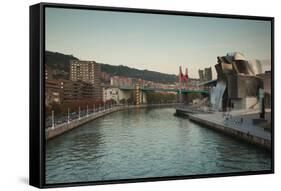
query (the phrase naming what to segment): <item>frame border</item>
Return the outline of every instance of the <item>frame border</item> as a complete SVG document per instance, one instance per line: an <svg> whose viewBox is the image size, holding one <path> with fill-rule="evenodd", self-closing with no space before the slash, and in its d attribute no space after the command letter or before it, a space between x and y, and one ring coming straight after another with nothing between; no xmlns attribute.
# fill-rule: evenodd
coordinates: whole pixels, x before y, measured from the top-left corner
<svg viewBox="0 0 281 191"><path fill-rule="evenodd" d="M30 87L30 153L29 166L30 172L29 177L30 179L29 184L36 187L43 188L51 188L60 187L79 186L96 185L129 183L176 180L203 178L225 177L234 176L270 174L274 173L274 113L274 47L274 17L254 16L211 13L190 12L182 11L162 10L148 9L132 8L84 5L54 3L41 3L30 6ZM189 175L183 176L172 176L134 179L127 179L81 182L58 183L50 184L46 184L45 159L45 109L44 105L45 91L45 25L45 8L79 9L80 10L94 10L120 12L137 13L155 14L202 17L234 19L240 19L266 21L270 21L271 25L271 93L271 118L272 124L271 133L271 169L269 170L226 173Z"/></svg>

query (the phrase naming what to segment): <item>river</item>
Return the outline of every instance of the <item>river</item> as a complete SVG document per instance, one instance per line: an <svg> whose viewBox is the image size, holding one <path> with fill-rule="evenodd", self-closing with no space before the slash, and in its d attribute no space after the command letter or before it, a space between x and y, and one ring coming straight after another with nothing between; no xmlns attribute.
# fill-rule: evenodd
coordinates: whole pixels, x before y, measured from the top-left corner
<svg viewBox="0 0 281 191"><path fill-rule="evenodd" d="M271 157L270 153L251 145L201 126L192 122L187 119L174 116L175 108L149 108L144 109L133 109L116 112L95 120L51 140L46 143L46 184L110 180L155 177L189 175L250 171L271 170Z"/></svg>

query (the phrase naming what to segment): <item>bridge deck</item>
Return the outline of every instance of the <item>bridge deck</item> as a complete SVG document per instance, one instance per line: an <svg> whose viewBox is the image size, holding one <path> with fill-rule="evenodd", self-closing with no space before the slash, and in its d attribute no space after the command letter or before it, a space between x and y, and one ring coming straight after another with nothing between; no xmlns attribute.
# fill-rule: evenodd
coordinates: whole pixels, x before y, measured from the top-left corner
<svg viewBox="0 0 281 191"><path fill-rule="evenodd" d="M140 87L141 91L148 92L175 92L179 93L180 90L178 89L169 89L153 88L141 88ZM181 93L185 94L186 93L193 93L208 94L208 90L189 90L183 89L182 88ZM122 87L119 89L126 91L131 90L135 90L135 88L131 87Z"/></svg>

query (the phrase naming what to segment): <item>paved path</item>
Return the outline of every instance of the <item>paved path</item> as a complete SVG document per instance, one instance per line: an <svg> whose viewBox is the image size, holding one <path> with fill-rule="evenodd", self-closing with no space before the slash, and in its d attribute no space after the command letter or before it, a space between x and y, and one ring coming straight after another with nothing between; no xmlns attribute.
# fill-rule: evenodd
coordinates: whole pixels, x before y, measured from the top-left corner
<svg viewBox="0 0 281 191"><path fill-rule="evenodd" d="M258 137L271 141L271 133L265 130L264 129L264 128L260 126L254 125L252 119L257 118L259 117L258 110L242 110L238 111L234 111L229 113L233 116L231 118L227 120L223 118L223 113L221 112L217 112L206 114L192 114L192 116L201 118L202 119L215 123L219 125L222 125L229 128L246 133L248 133L253 136ZM266 113L266 114L265 118L269 120L270 122L271 118L271 113ZM241 118L243 118L243 122L241 124Z"/></svg>

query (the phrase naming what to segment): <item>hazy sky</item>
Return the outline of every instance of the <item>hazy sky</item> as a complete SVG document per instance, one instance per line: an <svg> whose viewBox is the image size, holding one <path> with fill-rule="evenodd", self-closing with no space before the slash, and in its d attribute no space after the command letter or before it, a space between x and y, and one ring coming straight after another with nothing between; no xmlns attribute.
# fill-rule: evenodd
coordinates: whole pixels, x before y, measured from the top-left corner
<svg viewBox="0 0 281 191"><path fill-rule="evenodd" d="M46 49L66 54L72 54L82 60L92 60L113 65L124 65L140 69L145 69L173 74L178 74L178 66L189 67L189 75L192 77L198 77L198 69L216 65L216 56L222 56L229 52L241 51L249 59L270 59L271 51L271 26L269 21L262 21L231 19L199 17L162 15L118 12L101 11L68 9L46 8Z"/></svg>

